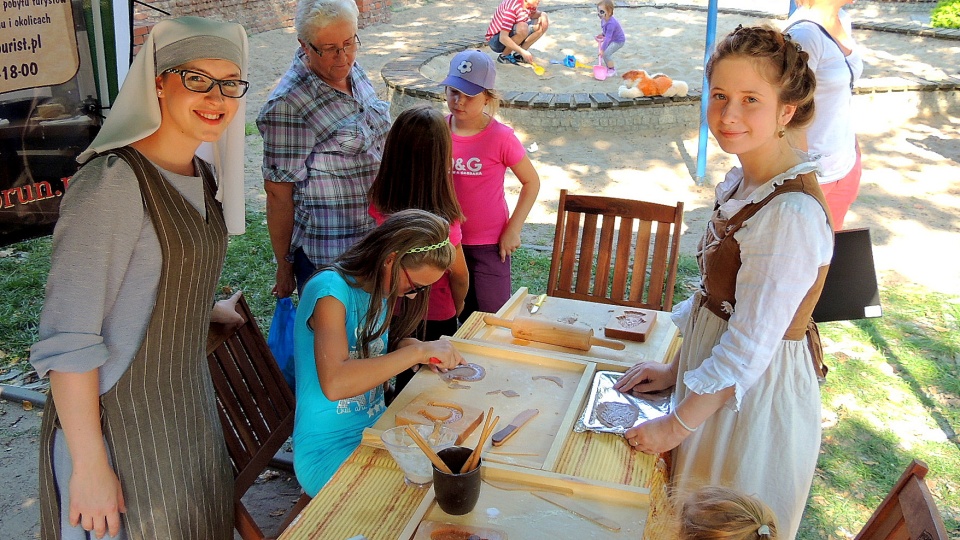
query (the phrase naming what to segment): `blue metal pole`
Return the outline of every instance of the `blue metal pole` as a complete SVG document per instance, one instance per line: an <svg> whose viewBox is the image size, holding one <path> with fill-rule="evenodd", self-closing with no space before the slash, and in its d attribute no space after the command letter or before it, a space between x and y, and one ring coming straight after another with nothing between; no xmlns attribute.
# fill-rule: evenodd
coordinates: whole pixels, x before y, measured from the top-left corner
<svg viewBox="0 0 960 540"><path fill-rule="evenodd" d="M699 142L697 160L697 168L695 180L697 185L704 185L706 170L706 157L708 130L706 119L709 96L709 88L705 70L704 72L701 101L700 119ZM705 68L713 51L716 39L718 0L709 0L707 26L705 43L704 64Z"/></svg>

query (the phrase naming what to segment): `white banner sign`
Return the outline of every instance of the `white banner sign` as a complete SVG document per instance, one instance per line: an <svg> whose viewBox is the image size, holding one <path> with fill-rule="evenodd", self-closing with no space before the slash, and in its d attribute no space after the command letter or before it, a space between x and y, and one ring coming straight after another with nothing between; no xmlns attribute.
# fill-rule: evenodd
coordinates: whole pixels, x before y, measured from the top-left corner
<svg viewBox="0 0 960 540"><path fill-rule="evenodd" d="M73 15L70 0L1 0L3 5L0 14L0 83L0 93L29 88L61 84L71 79L79 69L79 61Z"/></svg>

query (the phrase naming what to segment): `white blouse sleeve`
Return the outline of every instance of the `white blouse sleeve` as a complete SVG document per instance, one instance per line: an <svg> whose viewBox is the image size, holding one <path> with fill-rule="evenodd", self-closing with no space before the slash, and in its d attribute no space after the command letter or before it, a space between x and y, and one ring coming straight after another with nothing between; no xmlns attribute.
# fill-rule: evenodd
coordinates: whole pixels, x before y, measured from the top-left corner
<svg viewBox="0 0 960 540"><path fill-rule="evenodd" d="M743 394L756 382L769 365L800 303L816 279L819 267L830 263L833 247L833 233L826 220L823 209L815 199L802 193L790 193L779 196L746 222L734 237L739 242L742 264L736 280L736 305L727 327L708 359L699 368L684 373L684 383L697 394L714 393L730 386L735 386L735 406L738 411Z"/></svg>
<svg viewBox="0 0 960 540"><path fill-rule="evenodd" d="M681 334L686 328L692 314L693 304L696 296L692 296L672 307L671 320L680 330Z"/></svg>

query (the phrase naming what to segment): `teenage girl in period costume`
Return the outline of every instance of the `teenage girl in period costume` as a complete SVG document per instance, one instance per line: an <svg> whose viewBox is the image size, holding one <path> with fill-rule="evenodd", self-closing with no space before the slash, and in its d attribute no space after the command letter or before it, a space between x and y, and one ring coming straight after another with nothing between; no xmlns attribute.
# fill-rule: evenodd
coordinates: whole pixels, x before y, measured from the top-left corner
<svg viewBox="0 0 960 540"><path fill-rule="evenodd" d="M832 255L833 235L829 214L815 175L817 165L790 147L785 131L804 127L812 120L815 79L799 46L772 27L738 28L719 44L706 69L709 85L708 126L724 152L736 154L740 162L716 188L715 210L700 245L701 291L674 308L674 319L685 337L679 353L670 364L641 363L628 370L615 387L635 393L658 391L675 385L673 413L626 431L627 442L643 452L658 453L674 449L674 481L681 490L692 491L703 485L721 485L759 497L777 513L781 538L792 539L796 535L816 465L820 443L819 348L811 318Z"/></svg>
<svg viewBox="0 0 960 540"><path fill-rule="evenodd" d="M38 374L50 376L52 399L44 413L41 438L41 534L44 539L128 538L133 539L231 539L233 532L233 477L218 417L205 351L209 321L236 323L240 318L233 309L238 296L214 304L214 295L225 255L227 233L243 233L243 96L246 91L247 36L240 25L189 17L158 22L134 62L101 132L79 159L82 164L61 204L38 340L30 354ZM203 142L212 155L213 166L195 156Z"/></svg>

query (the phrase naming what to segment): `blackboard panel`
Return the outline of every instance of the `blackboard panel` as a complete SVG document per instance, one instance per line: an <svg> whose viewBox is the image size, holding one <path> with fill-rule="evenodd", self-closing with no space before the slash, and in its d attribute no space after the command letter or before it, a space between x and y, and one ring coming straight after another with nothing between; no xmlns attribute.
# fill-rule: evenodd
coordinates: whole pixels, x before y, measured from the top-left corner
<svg viewBox="0 0 960 540"><path fill-rule="evenodd" d="M817 322L823 322L880 317L882 313L880 302L869 229L850 229L836 232L833 258L825 282L822 294L813 312L813 319Z"/></svg>

